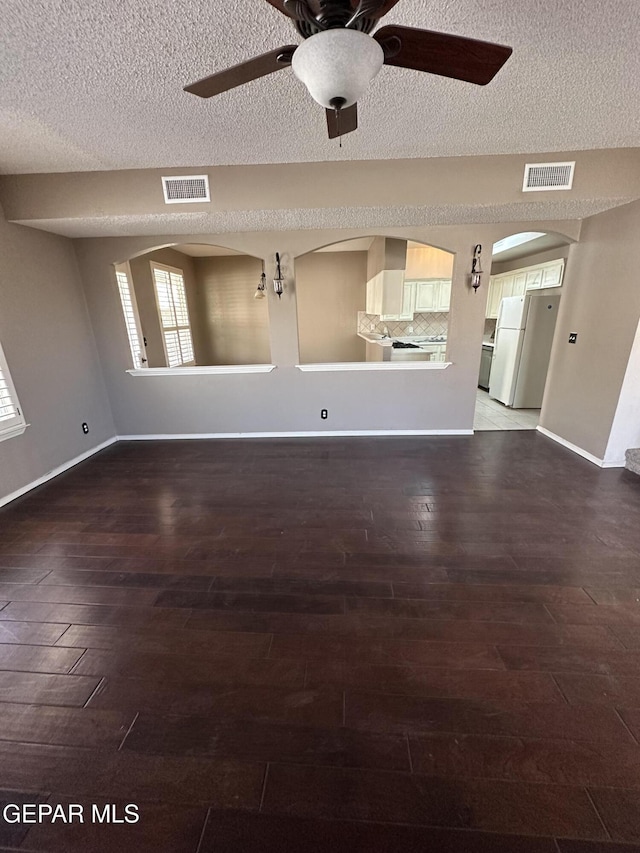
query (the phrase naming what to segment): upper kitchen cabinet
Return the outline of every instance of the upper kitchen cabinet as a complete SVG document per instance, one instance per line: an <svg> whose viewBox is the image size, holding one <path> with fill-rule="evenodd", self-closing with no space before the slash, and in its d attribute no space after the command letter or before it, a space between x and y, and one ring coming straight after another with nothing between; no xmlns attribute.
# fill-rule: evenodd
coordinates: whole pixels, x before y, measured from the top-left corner
<svg viewBox="0 0 640 853"><path fill-rule="evenodd" d="M497 319L501 299L512 296L523 296L530 291L544 288L561 286L565 262L564 259L557 260L515 270L498 275L491 276L490 281L486 312L486 318Z"/></svg>
<svg viewBox="0 0 640 853"><path fill-rule="evenodd" d="M450 308L451 292L451 280L437 280L435 281L418 281L414 282L415 288L415 313L444 312L448 312Z"/></svg>

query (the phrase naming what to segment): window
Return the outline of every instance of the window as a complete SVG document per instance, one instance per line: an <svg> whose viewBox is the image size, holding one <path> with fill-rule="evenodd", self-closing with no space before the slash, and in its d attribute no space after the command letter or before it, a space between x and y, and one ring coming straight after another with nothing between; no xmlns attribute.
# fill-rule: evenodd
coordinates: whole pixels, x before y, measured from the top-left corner
<svg viewBox="0 0 640 853"><path fill-rule="evenodd" d="M26 428L26 424L9 371L2 348L0 344L0 441L23 433Z"/></svg>
<svg viewBox="0 0 640 853"><path fill-rule="evenodd" d="M152 263L151 266L154 280L158 309L162 328L164 348L168 367L173 367L194 364L194 353L183 274L181 270Z"/></svg>
<svg viewBox="0 0 640 853"><path fill-rule="evenodd" d="M116 276L129 344L134 368L147 367L147 361L142 343L143 337L141 333L136 303L132 294L128 264L116 265Z"/></svg>

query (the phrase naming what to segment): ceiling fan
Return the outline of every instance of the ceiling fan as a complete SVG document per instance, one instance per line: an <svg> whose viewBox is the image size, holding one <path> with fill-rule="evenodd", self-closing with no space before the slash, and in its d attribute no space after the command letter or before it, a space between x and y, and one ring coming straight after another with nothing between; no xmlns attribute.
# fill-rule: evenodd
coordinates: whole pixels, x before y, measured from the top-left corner
<svg viewBox="0 0 640 853"><path fill-rule="evenodd" d="M482 85L489 83L512 54L511 47L432 31L395 25L384 26L369 36L378 22L399 0L266 0L273 6L292 20L298 32L306 40L300 45L286 45L185 86L185 92L208 98L290 66L295 74L307 87L312 97L326 109L329 138L335 138L357 129L357 101L383 64L411 69Z"/></svg>

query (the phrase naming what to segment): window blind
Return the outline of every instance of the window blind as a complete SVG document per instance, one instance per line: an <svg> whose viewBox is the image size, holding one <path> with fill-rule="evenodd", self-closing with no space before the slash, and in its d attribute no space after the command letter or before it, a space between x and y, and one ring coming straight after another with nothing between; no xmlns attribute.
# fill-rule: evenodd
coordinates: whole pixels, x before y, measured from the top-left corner
<svg viewBox="0 0 640 853"><path fill-rule="evenodd" d="M194 353L186 295L184 279L181 271L152 264L157 303L163 332L164 344L168 367L174 367L194 363Z"/></svg>
<svg viewBox="0 0 640 853"><path fill-rule="evenodd" d="M2 348L0 344L0 439L10 437L24 431L25 422Z"/></svg>
<svg viewBox="0 0 640 853"><path fill-rule="evenodd" d="M143 355L143 351L138 330L133 300L128 276L124 270L116 270L116 276L121 302L129 344L134 368L144 366L146 362Z"/></svg>

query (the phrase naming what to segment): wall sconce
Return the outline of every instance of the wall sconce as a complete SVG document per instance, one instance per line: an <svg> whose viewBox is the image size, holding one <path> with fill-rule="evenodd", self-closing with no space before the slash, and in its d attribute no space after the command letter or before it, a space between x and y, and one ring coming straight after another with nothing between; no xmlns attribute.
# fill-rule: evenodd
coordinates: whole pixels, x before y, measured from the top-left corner
<svg viewBox="0 0 640 853"><path fill-rule="evenodd" d="M470 283L475 293L481 284L481 279L483 272L481 268L481 254L482 248L481 244L477 244L474 248L474 251L470 276Z"/></svg>
<svg viewBox="0 0 640 853"><path fill-rule="evenodd" d="M280 300L283 291L283 280L280 263L280 255L276 251L276 276L273 280L274 290Z"/></svg>
<svg viewBox="0 0 640 853"><path fill-rule="evenodd" d="M263 267L258 286L254 295L254 299L261 299L265 298L266 294L266 277L264 269L264 260L263 263Z"/></svg>

